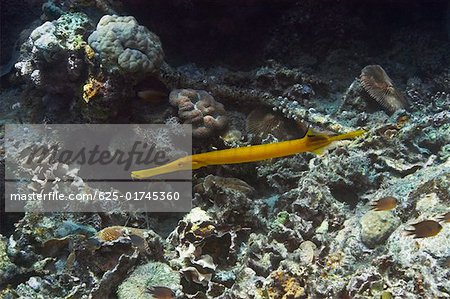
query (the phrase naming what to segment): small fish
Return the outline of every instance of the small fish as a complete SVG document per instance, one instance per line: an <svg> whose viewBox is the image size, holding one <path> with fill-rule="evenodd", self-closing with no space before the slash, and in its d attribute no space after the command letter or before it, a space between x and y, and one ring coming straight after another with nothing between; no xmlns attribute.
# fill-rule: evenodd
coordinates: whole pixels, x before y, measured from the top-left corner
<svg viewBox="0 0 450 299"><path fill-rule="evenodd" d="M154 103L159 103L163 101L164 99L168 98L168 94L164 92L158 90L150 89L145 89L147 90L142 90L138 92L137 93L137 97L143 100Z"/></svg>
<svg viewBox="0 0 450 299"><path fill-rule="evenodd" d="M438 218L441 221L445 223L450 223L450 212L448 212L444 214Z"/></svg>
<svg viewBox="0 0 450 299"><path fill-rule="evenodd" d="M413 235L415 239L416 238L424 238L436 236L442 229L442 226L437 222L433 220L426 220L410 225L414 227L414 229L409 230L405 230L408 236L409 235Z"/></svg>
<svg viewBox="0 0 450 299"><path fill-rule="evenodd" d="M397 199L391 196L390 196L379 199L371 204L372 210L379 211L386 211L394 209L397 207Z"/></svg>
<svg viewBox="0 0 450 299"><path fill-rule="evenodd" d="M133 246L137 248L142 252L146 251L148 248L148 244L146 240L140 236L134 234L130 234L129 237Z"/></svg>
<svg viewBox="0 0 450 299"><path fill-rule="evenodd" d="M170 288L158 286L153 286L155 287L148 287L147 289L147 293L151 294L154 298L159 299L171 299L175 298L175 293Z"/></svg>

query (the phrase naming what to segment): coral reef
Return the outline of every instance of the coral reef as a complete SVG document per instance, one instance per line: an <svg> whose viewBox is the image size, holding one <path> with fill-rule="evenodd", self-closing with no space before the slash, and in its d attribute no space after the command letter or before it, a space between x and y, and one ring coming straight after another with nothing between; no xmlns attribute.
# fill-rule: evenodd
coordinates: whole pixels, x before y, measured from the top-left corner
<svg viewBox="0 0 450 299"><path fill-rule="evenodd" d="M111 0L76 0L64 1L52 0L48 0L42 4L42 11L45 18L51 20L55 19L59 17L68 11L81 11L88 14L92 15L94 17L101 16L107 14L115 14L117 9L121 7L119 1Z"/></svg>
<svg viewBox="0 0 450 299"><path fill-rule="evenodd" d="M238 165L212 165L193 172L193 209L187 213L124 213L111 204L110 212L76 213L27 213L5 216L2 197L0 204L0 245L0 298L241 298L450 298L449 240L450 154L450 56L445 1L417 1L413 3L390 1L364 3L336 1L243 1L238 5L194 0L147 3L139 0L86 0L2 1L2 50L1 123L159 123L177 129L180 123L193 124L193 154L222 149L299 138L310 128L313 132L342 133L363 127L366 134L357 140L339 142L320 155L310 153ZM26 142L17 142L10 156L21 164L13 172L20 178L34 178L30 183L18 182L23 190L44 191L48 189L81 194L94 192L79 170L64 163L22 163L29 143L42 145L47 141L32 130L20 133ZM161 150L174 147L164 130L138 133L144 138L155 142ZM44 203L27 203L27 208L42 208ZM55 179L50 186L44 182Z"/></svg>
<svg viewBox="0 0 450 299"><path fill-rule="evenodd" d="M84 58L85 34L91 27L90 21L86 15L81 13L68 13L51 22L46 22L32 31L29 38L22 46L21 55L15 66L18 76L28 83L29 102L25 105L34 109L33 113L38 113L41 118L29 117L33 121L40 121L44 119L57 122L69 117L75 96L79 93L79 85L86 71L86 63Z"/></svg>

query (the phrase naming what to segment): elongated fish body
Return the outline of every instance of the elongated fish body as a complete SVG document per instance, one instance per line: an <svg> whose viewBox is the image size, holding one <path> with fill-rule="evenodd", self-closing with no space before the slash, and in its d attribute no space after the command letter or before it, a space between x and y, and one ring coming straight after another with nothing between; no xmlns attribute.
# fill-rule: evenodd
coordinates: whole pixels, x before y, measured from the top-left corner
<svg viewBox="0 0 450 299"><path fill-rule="evenodd" d="M334 141L354 138L365 133L364 129L344 134L332 136L324 135L320 134L316 135L309 131L305 137L298 139L268 144L257 145L245 147L228 149L198 154L181 158L167 164L157 167L149 169L137 171L133 171L131 175L133 178L142 179L157 175L164 174L176 171L189 170L193 170L210 165L215 165L234 164L259 161L274 158L289 156L304 152L309 152L320 153L329 145Z"/></svg>
<svg viewBox="0 0 450 299"><path fill-rule="evenodd" d="M205 163L209 165L234 164L259 161L274 158L276 158L293 155L302 152L311 151L322 146L326 142L328 142L327 138L311 142L310 138L303 138L301 139L292 140L269 144L264 144L238 148L234 148L199 154L193 156L193 161L197 161L200 163Z"/></svg>

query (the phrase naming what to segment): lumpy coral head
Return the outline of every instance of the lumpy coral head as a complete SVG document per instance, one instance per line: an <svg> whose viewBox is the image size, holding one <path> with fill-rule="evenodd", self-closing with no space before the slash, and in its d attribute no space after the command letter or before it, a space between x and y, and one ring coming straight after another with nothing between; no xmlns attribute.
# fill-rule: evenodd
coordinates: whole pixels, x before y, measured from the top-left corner
<svg viewBox="0 0 450 299"><path fill-rule="evenodd" d="M97 52L108 71L120 70L124 73L153 73L158 71L159 67L163 61L163 52L161 43L159 37L143 26L139 25L134 17L130 16L105 15L100 20L95 31L89 36L88 41L89 45Z"/></svg>
<svg viewBox="0 0 450 299"><path fill-rule="evenodd" d="M226 127L228 123L228 119L223 104L218 102L207 92L202 90L184 89L178 89L172 91L169 96L169 100L171 105L178 108L178 116L185 124L192 124L193 137L198 138L206 138L212 136Z"/></svg>

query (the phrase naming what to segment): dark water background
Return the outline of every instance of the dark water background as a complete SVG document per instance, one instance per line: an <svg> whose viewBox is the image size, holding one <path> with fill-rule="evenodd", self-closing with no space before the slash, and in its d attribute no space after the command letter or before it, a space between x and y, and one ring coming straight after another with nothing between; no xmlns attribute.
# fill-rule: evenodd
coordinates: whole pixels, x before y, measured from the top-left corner
<svg viewBox="0 0 450 299"><path fill-rule="evenodd" d="M319 59L326 57L328 51L341 47L349 46L356 42L366 43L374 53L381 52L389 48L392 34L399 30L404 29L412 32L425 30L435 38L444 41L449 38L449 0L409 0L357 1L353 0L339 1L305 1L283 0L278 1L260 0L209 1L203 0L151 1L139 0L124 1L123 14L135 16L139 23L148 27L160 37L169 63L176 64L183 64L187 62L197 63L204 66L223 64L239 69L251 67L262 63L265 59L270 58L293 64L291 57L277 44L271 49L269 43L274 36L279 35L286 48L293 43L294 35L299 47L303 52L312 54ZM0 21L1 39L1 65L7 64L11 57L14 45L18 38L20 31L26 28L41 15L41 1L28 1L2 0ZM293 19L291 23L285 21L289 18ZM284 22L285 26L278 26Z"/></svg>

